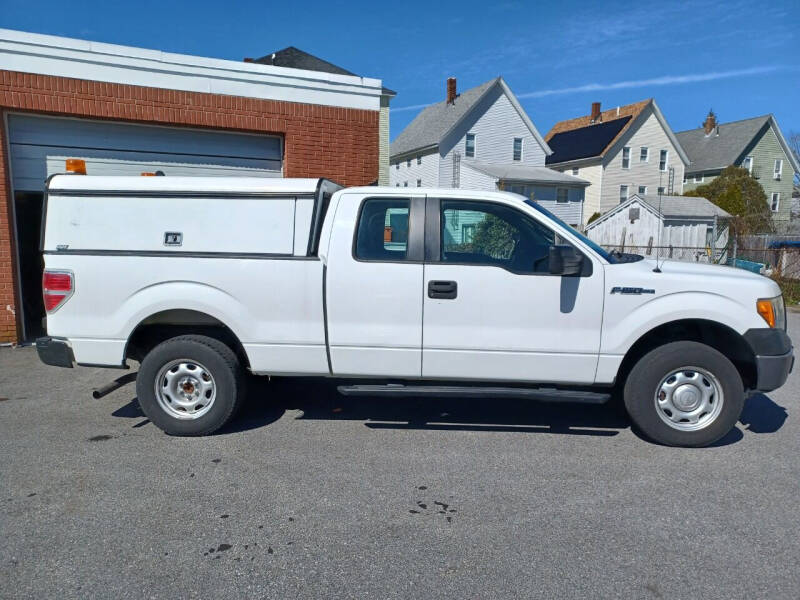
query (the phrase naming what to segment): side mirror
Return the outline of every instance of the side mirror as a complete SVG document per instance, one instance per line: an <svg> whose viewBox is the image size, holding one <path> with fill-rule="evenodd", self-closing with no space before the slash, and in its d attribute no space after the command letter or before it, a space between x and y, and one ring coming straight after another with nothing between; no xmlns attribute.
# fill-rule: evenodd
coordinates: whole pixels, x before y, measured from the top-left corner
<svg viewBox="0 0 800 600"><path fill-rule="evenodd" d="M573 276L577 276L582 273L584 257L580 252L570 245L552 245L549 251L549 273L554 275Z"/></svg>

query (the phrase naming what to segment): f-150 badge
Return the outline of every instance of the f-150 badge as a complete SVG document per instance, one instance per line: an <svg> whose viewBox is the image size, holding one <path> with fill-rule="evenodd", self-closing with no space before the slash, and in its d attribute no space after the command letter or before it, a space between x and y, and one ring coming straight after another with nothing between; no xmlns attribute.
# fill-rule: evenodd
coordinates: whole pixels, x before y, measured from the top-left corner
<svg viewBox="0 0 800 600"><path fill-rule="evenodd" d="M616 286L611 289L611 294L634 295L651 294L655 294L655 289L650 289L638 287L622 287Z"/></svg>

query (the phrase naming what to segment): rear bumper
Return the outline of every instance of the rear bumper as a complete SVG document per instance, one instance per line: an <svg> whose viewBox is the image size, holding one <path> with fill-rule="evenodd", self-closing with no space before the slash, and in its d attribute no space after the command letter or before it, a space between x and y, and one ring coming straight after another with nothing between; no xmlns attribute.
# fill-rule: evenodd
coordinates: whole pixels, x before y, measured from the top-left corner
<svg viewBox="0 0 800 600"><path fill-rule="evenodd" d="M69 368L73 368L74 358L72 349L67 341L63 339L48 337L44 337L36 339L36 347L39 358L43 363L48 365Z"/></svg>
<svg viewBox="0 0 800 600"><path fill-rule="evenodd" d="M767 392L777 389L785 383L794 366L794 356L791 341L787 333L780 329L760 328L748 330L744 335L755 356L757 374L756 391Z"/></svg>

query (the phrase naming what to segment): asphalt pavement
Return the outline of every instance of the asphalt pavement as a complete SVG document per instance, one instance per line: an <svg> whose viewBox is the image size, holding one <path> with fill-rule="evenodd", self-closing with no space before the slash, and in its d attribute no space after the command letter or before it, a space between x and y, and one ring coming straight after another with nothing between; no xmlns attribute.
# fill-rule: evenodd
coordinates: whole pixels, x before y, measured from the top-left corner
<svg viewBox="0 0 800 600"><path fill-rule="evenodd" d="M713 448L675 449L652 444L636 435L627 419L611 406L554 405L520 401L345 398L325 381L253 380L245 413L221 433L207 438L170 438L148 422L139 409L131 382L100 400L90 392L127 372L88 368L62 369L40 365L32 348L0 349L0 597L5 598L673 598L799 598L800 586L800 368L780 391L750 398L738 427ZM789 327L796 347L800 347L800 313L791 313Z"/></svg>

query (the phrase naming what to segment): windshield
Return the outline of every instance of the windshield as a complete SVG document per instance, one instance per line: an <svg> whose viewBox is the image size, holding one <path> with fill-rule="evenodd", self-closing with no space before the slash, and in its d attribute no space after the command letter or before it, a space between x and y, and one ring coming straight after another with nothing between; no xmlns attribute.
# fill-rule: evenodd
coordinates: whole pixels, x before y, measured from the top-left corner
<svg viewBox="0 0 800 600"><path fill-rule="evenodd" d="M525 200L525 203L533 208L537 211L564 227L608 262L612 264L618 262L616 258L596 243L572 227L536 202L529 200Z"/></svg>

